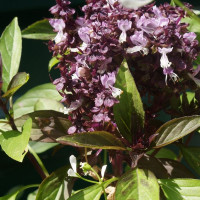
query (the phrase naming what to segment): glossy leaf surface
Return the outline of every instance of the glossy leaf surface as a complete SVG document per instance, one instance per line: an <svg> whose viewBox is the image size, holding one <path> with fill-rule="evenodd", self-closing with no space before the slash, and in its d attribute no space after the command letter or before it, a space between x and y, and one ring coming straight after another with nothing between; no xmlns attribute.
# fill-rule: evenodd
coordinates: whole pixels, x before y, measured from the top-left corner
<svg viewBox="0 0 200 200"><path fill-rule="evenodd" d="M2 59L3 67L2 80L3 78L3 85L2 89L5 93L6 92L9 84L12 79L16 74L18 71L21 57L22 45L21 31L18 25L18 19L16 18L15 17L12 21L6 28L2 34L0 41L0 50Z"/></svg>
<svg viewBox="0 0 200 200"><path fill-rule="evenodd" d="M127 139L132 142L133 134L136 133L142 130L144 125L144 115L145 115L141 98L132 75L128 68L128 64L124 61L120 67L117 77L116 81L115 86L123 91L119 99L120 103L114 105L114 116L121 134Z"/></svg>
<svg viewBox="0 0 200 200"><path fill-rule="evenodd" d="M119 180L117 184L115 198L117 200L126 200L130 199L139 200L159 200L159 187L158 182L156 178L152 172L147 170L144 170L136 168L135 170L129 171L122 176Z"/></svg>
<svg viewBox="0 0 200 200"><path fill-rule="evenodd" d="M68 199L71 194L72 189L73 185L73 178L68 177L67 175L68 167L65 166L57 170L48 176L41 184L38 191L36 198L36 200L48 200L52 199L59 200L64 200Z"/></svg>
<svg viewBox="0 0 200 200"><path fill-rule="evenodd" d="M194 131L198 128L200 127L200 116L186 116L188 117L183 117L174 119L166 123L159 128L156 132L158 135L156 139L154 148L160 148L174 142L175 141L185 136Z"/></svg>
<svg viewBox="0 0 200 200"><path fill-rule="evenodd" d="M196 200L200 199L200 180L194 179L162 179L158 181L165 195L167 200Z"/></svg>
<svg viewBox="0 0 200 200"><path fill-rule="evenodd" d="M53 30L53 29L49 23L50 22L46 19L45 19L36 22L29 26L25 29L22 32L22 37L24 38L31 39L44 40L48 40L53 39L56 35L55 31L54 33Z"/></svg>
<svg viewBox="0 0 200 200"><path fill-rule="evenodd" d="M40 85L35 87L31 89L19 98L18 98L14 104L14 117L17 118L21 117L21 116L34 111L34 107L37 102L38 102L41 98L43 103L44 102L46 98L47 102L49 99L53 100L60 101L62 97L60 95L57 91L54 85L50 83L48 83L46 84ZM46 111L47 107L47 105L45 108ZM48 109L51 110L51 107Z"/></svg>
<svg viewBox="0 0 200 200"><path fill-rule="evenodd" d="M17 131L11 131L3 132L0 136L0 143L2 148L7 155L13 159L17 161L22 162L24 157L27 152L27 150L26 149L29 141L31 130L32 125L32 121L33 120L29 119L24 124L22 133L21 133Z"/></svg>
<svg viewBox="0 0 200 200"><path fill-rule="evenodd" d="M101 196L103 191L103 186L104 188L104 189L114 181L117 179L114 178L112 179L111 179L105 182L101 185L102 184L97 184L86 188L80 191L69 198L68 200L99 200Z"/></svg>
<svg viewBox="0 0 200 200"><path fill-rule="evenodd" d="M70 145L74 146L91 148L100 149L109 149L124 150L125 148L121 141L112 134L104 131L97 131L95 132L91 132L81 133L70 135L63 137L57 139L58 142L65 145Z"/></svg>
<svg viewBox="0 0 200 200"><path fill-rule="evenodd" d="M29 79L29 74L28 74L24 72L20 72L16 74L12 79L5 94L4 93L3 97L7 97L8 99L10 97L19 89L25 84L26 84Z"/></svg>

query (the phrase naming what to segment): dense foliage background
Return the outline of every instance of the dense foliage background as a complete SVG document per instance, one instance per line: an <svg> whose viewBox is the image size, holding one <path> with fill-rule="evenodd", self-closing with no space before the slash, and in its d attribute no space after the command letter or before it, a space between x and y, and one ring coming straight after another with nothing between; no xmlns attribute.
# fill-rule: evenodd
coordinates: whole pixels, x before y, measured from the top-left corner
<svg viewBox="0 0 200 200"><path fill-rule="evenodd" d="M46 42L42 41L32 40L23 39L23 47L21 63L20 67L20 71L25 71L31 75L29 82L16 94L19 96L30 88L40 84L49 82L48 69L48 63L51 57L47 47ZM48 10L51 6L55 4L54 0L44 0L40 1L32 0L27 1L23 0L8 0L2 2L0 9L0 17L1 21L0 26L0 34L4 30L5 26L7 26L16 15L19 19L19 23L21 30L34 22L44 18L47 18L51 16ZM21 185L26 185L34 183L40 183L41 179L37 173L33 168L26 157L23 163L19 163L15 161L10 159L4 152L0 150L0 195L1 196L5 195L11 187L15 187ZM73 148L65 146L61 149L50 150L40 155L41 159L43 160L47 167L50 173L51 172L67 163L68 163L68 158L73 152ZM200 135L195 135L191 144L196 146L200 146ZM84 0L72 0L72 6L77 7L84 4ZM196 9L200 8L200 2L196 0L190 0L189 3L193 4ZM165 1L157 1L158 4ZM25 193L29 193L28 189ZM26 194L22 199L26 198ZM53 74L56 76L56 73ZM170 148L174 148L173 146Z"/></svg>

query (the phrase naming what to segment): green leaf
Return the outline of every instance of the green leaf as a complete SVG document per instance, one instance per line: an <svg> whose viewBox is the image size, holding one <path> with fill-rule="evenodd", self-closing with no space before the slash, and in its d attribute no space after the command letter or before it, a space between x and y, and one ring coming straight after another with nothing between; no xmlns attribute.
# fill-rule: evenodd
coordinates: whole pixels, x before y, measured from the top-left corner
<svg viewBox="0 0 200 200"><path fill-rule="evenodd" d="M125 148L121 141L112 134L104 131L97 131L95 132L91 132L81 133L65 136L57 139L58 142L64 145L70 145L74 146L91 148L98 149L108 149L125 150Z"/></svg>
<svg viewBox="0 0 200 200"><path fill-rule="evenodd" d="M200 199L200 180L194 179L162 179L158 181L167 199L168 200L196 200Z"/></svg>
<svg viewBox="0 0 200 200"><path fill-rule="evenodd" d="M40 142L30 141L29 144L34 151L35 153L39 154L44 152L58 145L58 143L48 143Z"/></svg>
<svg viewBox="0 0 200 200"><path fill-rule="evenodd" d="M36 191L29 193L28 198L27 196L27 200L35 200L36 198L36 197L38 190L34 190Z"/></svg>
<svg viewBox="0 0 200 200"><path fill-rule="evenodd" d="M27 146L29 141L31 130L32 125L32 121L33 120L29 119L24 124L22 133L21 133L18 131L11 131L3 132L0 136L0 143L2 148L8 156L17 161L22 162L25 155L26 155L27 151Z"/></svg>
<svg viewBox="0 0 200 200"><path fill-rule="evenodd" d="M29 79L29 74L28 74L24 72L19 72L21 73L17 73L12 79L8 87L7 91L3 96L3 97L7 97L8 98L12 96L13 96L13 94L25 84L26 84Z"/></svg>
<svg viewBox="0 0 200 200"><path fill-rule="evenodd" d="M171 150L167 148L163 148L159 150L159 152L154 156L157 158L166 158L170 159L175 160L177 159L177 155ZM150 155L155 151L153 150L150 151L149 152L148 150L147 155Z"/></svg>
<svg viewBox="0 0 200 200"><path fill-rule="evenodd" d="M184 18L180 21L183 22L190 24L189 25L189 27L187 27L190 32L200 33L200 25L199 21L196 20L196 19L189 17L185 17L187 18Z"/></svg>
<svg viewBox="0 0 200 200"><path fill-rule="evenodd" d="M56 200L64 200L68 199L71 194L71 193L73 186L74 179L70 177L67 176L67 172L69 168L65 166L59 169L54 172L43 181L40 186L36 197L36 200L51 200L49 199Z"/></svg>
<svg viewBox="0 0 200 200"><path fill-rule="evenodd" d="M141 98L132 75L129 70L126 61L123 61L118 73L115 85L115 87L120 88L123 92L123 93L120 98L120 103L114 105L114 116L119 129L121 134L127 139L132 142L133 134L136 133L142 129L143 129L144 123L144 119L145 115Z"/></svg>
<svg viewBox="0 0 200 200"><path fill-rule="evenodd" d="M116 181L116 178L113 178L106 181L101 184L97 184L86 188L78 192L69 198L68 200L99 200L102 194L103 190L104 187L104 189L113 182Z"/></svg>
<svg viewBox="0 0 200 200"><path fill-rule="evenodd" d="M0 200L16 200L19 193L20 193L27 189L32 188L40 186L35 184L34 185L30 185L22 187L16 191L12 193L2 197L0 197Z"/></svg>
<svg viewBox="0 0 200 200"><path fill-rule="evenodd" d="M180 146L182 153L184 158L187 162L199 176L200 174L200 147L188 147Z"/></svg>
<svg viewBox="0 0 200 200"><path fill-rule="evenodd" d="M62 98L58 92L57 91L54 85L50 83L48 83L46 84L40 85L35 87L31 89L19 98L17 100L14 104L13 109L14 107L14 117L17 118L21 117L21 116L34 111L34 107L38 100L42 99L43 103L45 101L44 99L50 100L49 99L53 100L60 101ZM44 108L47 109L47 108L48 107Z"/></svg>
<svg viewBox="0 0 200 200"><path fill-rule="evenodd" d="M126 200L130 199L139 200L159 200L159 187L158 182L156 178L152 172L147 170L144 170L136 168L135 170L129 171L122 176L119 180L117 184L116 190L115 197L116 200Z"/></svg>
<svg viewBox="0 0 200 200"><path fill-rule="evenodd" d="M29 26L25 29L22 32L22 37L24 38L31 39L44 40L48 40L53 39L56 35L56 34L53 30L53 29L49 23L50 22L46 19L45 19L36 22Z"/></svg>
<svg viewBox="0 0 200 200"><path fill-rule="evenodd" d="M196 130L196 129L200 127L200 116L187 116L185 117L177 118L170 121L161 126L156 132L158 135L156 139L154 148L160 148L167 145L172 143L177 140L180 139L185 136Z"/></svg>
<svg viewBox="0 0 200 200"><path fill-rule="evenodd" d="M52 110L60 112L60 110L64 108L64 105L61 103L57 101L52 99L41 98L35 103L34 107L34 111L45 110Z"/></svg>
<svg viewBox="0 0 200 200"><path fill-rule="evenodd" d="M2 59L3 67L2 80L3 78L3 86L2 88L3 92L6 92L9 84L12 79L16 74L18 72L21 56L22 46L21 31L18 25L18 19L15 17L11 23L7 26L2 35L0 41L0 50Z"/></svg>
<svg viewBox="0 0 200 200"><path fill-rule="evenodd" d="M149 170L154 173L154 174L157 178L164 179L169 178L170 176L167 171L166 169L160 161L160 160L154 157L148 156L144 155L146 156L144 156L140 159L139 160L137 166L139 168Z"/></svg>
<svg viewBox="0 0 200 200"><path fill-rule="evenodd" d="M58 112L54 111L35 111L35 112L25 115L15 120L15 122L16 126L20 129L24 123L28 118L31 118L33 122L32 128L31 135L30 139L33 141L48 142L55 142L56 139L60 137L67 135L67 131L71 125L71 123L66 117L63 113ZM6 128L10 128L7 124Z"/></svg>
<svg viewBox="0 0 200 200"><path fill-rule="evenodd" d="M53 57L49 62L48 69L49 73L53 67L60 62L56 57Z"/></svg>

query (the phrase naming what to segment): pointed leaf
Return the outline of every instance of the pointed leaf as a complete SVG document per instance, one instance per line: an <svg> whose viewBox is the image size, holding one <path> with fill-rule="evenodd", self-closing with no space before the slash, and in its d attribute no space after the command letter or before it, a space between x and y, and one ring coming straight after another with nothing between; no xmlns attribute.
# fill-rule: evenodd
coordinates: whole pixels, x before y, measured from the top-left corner
<svg viewBox="0 0 200 200"><path fill-rule="evenodd" d="M180 146L182 153L184 158L187 162L199 176L200 174L200 147L188 147Z"/></svg>
<svg viewBox="0 0 200 200"><path fill-rule="evenodd" d="M27 152L26 149L29 141L31 130L32 125L32 121L33 120L29 119L24 124L22 133L21 133L17 131L11 131L3 132L0 136L0 143L2 148L8 156L17 161L22 162L24 157Z"/></svg>
<svg viewBox="0 0 200 200"><path fill-rule="evenodd" d="M60 110L64 108L64 105L58 101L57 101L53 99L40 98L35 104L34 107L34 111L45 110L52 110L60 112Z"/></svg>
<svg viewBox="0 0 200 200"><path fill-rule="evenodd" d="M91 132L81 133L65 136L57 139L58 142L64 145L70 145L74 146L91 148L98 149L108 149L125 150L125 148L121 141L112 134L104 131L97 131L95 132Z"/></svg>
<svg viewBox="0 0 200 200"><path fill-rule="evenodd" d="M177 155L171 150L166 148L163 148L159 150L159 152L154 156L157 158L166 158L170 159L175 160L177 159ZM148 150L147 155L150 155L155 151L153 150L150 151L149 152Z"/></svg>
<svg viewBox="0 0 200 200"><path fill-rule="evenodd" d="M113 182L116 181L116 178L113 178L106 181L101 184L97 184L86 188L80 191L69 198L68 200L99 200L102 194L103 190L104 187L104 189Z"/></svg>
<svg viewBox="0 0 200 200"><path fill-rule="evenodd" d="M41 85L35 87L31 89L19 98L18 98L14 104L13 109L14 107L14 117L17 118L21 117L21 116L34 111L34 107L38 100L42 99L43 103L45 100L43 99L49 99L53 100L60 101L62 98L58 92L57 92L56 88L53 84L49 83Z"/></svg>
<svg viewBox="0 0 200 200"><path fill-rule="evenodd" d="M200 199L200 180L194 179L162 179L158 181L167 199L168 200L196 200Z"/></svg>
<svg viewBox="0 0 200 200"><path fill-rule="evenodd" d="M126 61L124 61L121 66L118 73L115 85L115 87L120 88L123 92L119 100L121 102L114 106L114 116L121 134L127 139L131 141L133 137L133 133L137 133L137 131L141 131L144 125L144 115L145 115L141 98L132 75L128 68Z"/></svg>
<svg viewBox="0 0 200 200"><path fill-rule="evenodd" d="M22 192L27 189L32 188L40 186L38 185L34 184L36 185L30 185L22 187L16 191L12 193L2 197L0 197L0 200L17 200L17 198L18 194Z"/></svg>
<svg viewBox="0 0 200 200"><path fill-rule="evenodd" d="M156 178L152 172L147 170L144 170L136 168L135 170L129 171L122 176L119 180L117 184L116 190L115 197L116 200L126 200L130 199L139 200L159 200L159 187L158 182Z"/></svg>
<svg viewBox="0 0 200 200"><path fill-rule="evenodd" d="M61 62L55 57L53 57L49 62L48 69L49 73L53 67L58 63Z"/></svg>
<svg viewBox="0 0 200 200"><path fill-rule="evenodd" d="M50 22L46 19L45 19L36 22L29 26L25 29L22 32L22 37L25 38L30 39L47 40L53 39L56 35L55 31L54 33L53 30L53 29L49 23Z"/></svg>
<svg viewBox="0 0 200 200"><path fill-rule="evenodd" d="M68 199L71 194L71 192L73 187L74 179L70 177L67 176L67 172L69 168L69 167L66 167L66 166L59 169L54 172L43 181L40 186L36 197L36 200L51 200L49 199L56 200L64 200Z"/></svg>
<svg viewBox="0 0 200 200"><path fill-rule="evenodd" d="M12 79L8 87L7 91L3 96L3 97L7 97L8 98L12 96L13 96L13 94L25 84L26 84L29 79L29 74L28 74L24 72L19 72L21 73L17 73Z"/></svg>
<svg viewBox="0 0 200 200"><path fill-rule="evenodd" d="M3 85L2 89L5 93L6 92L9 84L12 79L16 74L18 71L21 57L22 45L21 33L20 29L18 25L18 19L16 18L14 18L12 22L7 26L3 33L1 37L0 44L0 50L2 59L3 67L3 75L2 73Z"/></svg>
<svg viewBox="0 0 200 200"><path fill-rule="evenodd" d="M158 133L157 139L156 139L154 148L160 148L167 145L172 143L177 140L185 136L194 131L198 128L200 127L200 116L186 116L188 117L183 117L174 119L166 123L159 128L156 132L157 135Z"/></svg>
<svg viewBox="0 0 200 200"><path fill-rule="evenodd" d="M48 111L44 110L46 111L36 111L32 113L30 113L19 118L15 119L15 123L19 131L25 122L28 118L31 118L33 122L32 128L31 135L30 139L33 141L48 142L56 142L55 140L60 137L64 136L67 134L67 130L71 127L71 123L66 117L63 113L58 112L49 110ZM0 127L0 129L5 131L7 130L11 130L10 126L8 124L4 124L4 125Z"/></svg>

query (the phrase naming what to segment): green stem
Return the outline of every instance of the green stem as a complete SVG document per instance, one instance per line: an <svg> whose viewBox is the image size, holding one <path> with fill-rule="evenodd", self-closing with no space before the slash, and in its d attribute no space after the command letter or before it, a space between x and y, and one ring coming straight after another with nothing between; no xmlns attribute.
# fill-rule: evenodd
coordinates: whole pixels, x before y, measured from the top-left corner
<svg viewBox="0 0 200 200"><path fill-rule="evenodd" d="M94 181L90 180L87 179L82 177L78 174L77 173L78 178L79 178L87 182L94 183L94 184L98 184L99 182Z"/></svg>
<svg viewBox="0 0 200 200"><path fill-rule="evenodd" d="M179 6L185 10L189 15L199 22L200 22L200 18L198 16L185 6L184 5L183 3L178 0L173 0L175 4Z"/></svg>
<svg viewBox="0 0 200 200"><path fill-rule="evenodd" d="M9 99L9 107L12 114L13 112L13 99L12 95Z"/></svg>
<svg viewBox="0 0 200 200"><path fill-rule="evenodd" d="M91 171L94 172L94 173L97 177L99 181L99 182L103 182L102 181L100 177L96 171L92 168L91 167Z"/></svg>
<svg viewBox="0 0 200 200"><path fill-rule="evenodd" d="M29 152L32 154L39 165L46 177L50 176L49 175L49 174L42 161L37 154L38 153L34 153L36 152L30 147L32 146L28 145Z"/></svg>

